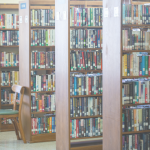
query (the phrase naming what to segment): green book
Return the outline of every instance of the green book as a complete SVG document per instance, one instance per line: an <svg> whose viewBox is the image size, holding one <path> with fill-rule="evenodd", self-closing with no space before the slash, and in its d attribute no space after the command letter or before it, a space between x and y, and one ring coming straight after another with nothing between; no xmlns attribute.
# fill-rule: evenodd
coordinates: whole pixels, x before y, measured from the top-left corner
<svg viewBox="0 0 150 150"><path fill-rule="evenodd" d="M48 46L48 31L46 29L46 46Z"/></svg>
<svg viewBox="0 0 150 150"><path fill-rule="evenodd" d="M93 8L90 8L90 12L91 16L90 19L91 17L91 26L93 26Z"/></svg>
<svg viewBox="0 0 150 150"><path fill-rule="evenodd" d="M145 75L148 75L148 56L145 56Z"/></svg>
<svg viewBox="0 0 150 150"><path fill-rule="evenodd" d="M37 108L37 112L39 112L39 101L37 99L36 104Z"/></svg>

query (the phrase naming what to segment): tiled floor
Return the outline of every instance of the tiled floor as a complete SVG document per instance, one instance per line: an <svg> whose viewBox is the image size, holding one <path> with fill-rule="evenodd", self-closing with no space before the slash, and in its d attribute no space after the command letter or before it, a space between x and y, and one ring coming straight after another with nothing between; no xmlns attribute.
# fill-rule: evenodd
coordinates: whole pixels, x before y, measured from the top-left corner
<svg viewBox="0 0 150 150"><path fill-rule="evenodd" d="M12 132L0 132L0 150L56 150L56 142L52 142L36 143L28 144L24 144L22 140L18 141L16 138L15 132L14 131Z"/></svg>

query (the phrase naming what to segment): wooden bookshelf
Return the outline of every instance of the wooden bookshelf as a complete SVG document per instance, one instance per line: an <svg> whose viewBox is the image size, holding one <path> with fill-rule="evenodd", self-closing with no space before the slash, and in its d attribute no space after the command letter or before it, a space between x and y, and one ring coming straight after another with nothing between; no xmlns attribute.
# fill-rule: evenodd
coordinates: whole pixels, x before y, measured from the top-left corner
<svg viewBox="0 0 150 150"><path fill-rule="evenodd" d="M41 117L47 114L52 114L50 115L55 116L54 112L32 112L31 109L31 94L43 94L41 95L48 94L50 95L56 92L54 91L31 91L31 71L38 71L39 74L49 74L56 70L54 69L56 68L35 69L31 69L31 52L34 51L44 51L42 52L51 51L55 51L55 46L31 46L31 30L51 29L55 29L55 26L31 26L31 9L50 9L55 8L55 1L53 0L43 0L45 1L39 0L26 0L22 2L27 4L26 5L26 9L20 9L20 6L19 9L19 15L24 16L28 16L28 20L27 23L23 22L20 26L20 30L21 32L24 36L20 38L19 58L22 60L19 65L20 65L20 79L21 85L22 85L28 88L27 95L24 99L26 106L24 107L23 118L24 118L22 122L24 131L25 133L26 140L30 143L45 142L51 141L55 141L56 139L56 134L54 133L48 133L32 135L31 117L37 117L37 116ZM22 1L18 4L21 5Z"/></svg>
<svg viewBox="0 0 150 150"><path fill-rule="evenodd" d="M122 105L123 107L132 106L145 105L150 105L150 103L139 103L135 104L126 104Z"/></svg>
<svg viewBox="0 0 150 150"><path fill-rule="evenodd" d="M145 75L147 76L122 76L122 79L128 79L141 78L146 78L150 77L149 75Z"/></svg>
<svg viewBox="0 0 150 150"><path fill-rule="evenodd" d="M126 50L122 51L123 54L127 53L140 52L145 52L150 53L150 50Z"/></svg>
<svg viewBox="0 0 150 150"><path fill-rule="evenodd" d="M0 3L0 11L1 9L0 15L3 14L4 11L6 15L7 13L8 10L8 14L11 14L11 12L17 14L18 14L18 4L4 4ZM1 119L0 120L0 132L13 131L14 131L14 127L13 124L2 124ZM18 45L15 45L11 46L0 46L0 52L5 51L7 52L8 50L9 52L14 50L10 49L12 48L16 50L18 51L16 52L20 52L18 50L19 46ZM18 66L14 66L2 67L0 65L0 79L1 77L1 71L15 71L17 70L18 72L19 68ZM13 104L2 104L0 101L0 109L13 109ZM5 28L0 28L0 31L19 31L19 29L13 29L7 28L9 29ZM9 88L10 90L11 86L1 86L0 84L0 90L5 89L5 88L7 89ZM19 104L17 104L17 109L19 108ZM0 92L0 96L1 98L1 94ZM1 83L1 78L0 81Z"/></svg>
<svg viewBox="0 0 150 150"><path fill-rule="evenodd" d="M150 130L141 130L143 131L138 131L126 132L122 132L122 135L134 134L145 133L149 133L150 131Z"/></svg>
<svg viewBox="0 0 150 150"><path fill-rule="evenodd" d="M102 150L102 143L99 139L98 144L91 140L94 138L102 138L102 136L98 136L78 138L72 139L74 138L70 138L70 127L71 129L70 120L73 119L82 119L91 118L104 117L101 115L94 116L78 117L70 117L70 98L91 97L102 96L102 94L92 95L83 95L71 96L70 93L70 73L77 73L81 74L94 73L102 73L102 70L84 70L70 71L70 52L75 51L91 51L102 50L102 48L70 48L70 29L102 29L102 26L84 26L80 27L76 26L70 26L70 8L73 7L82 8L87 7L91 8L89 7L95 8L102 7L102 1L79 1L81 0L74 1L70 0L68 1L64 1L63 6L63 8L61 2L62 1L56 1L56 9L55 13L60 12L60 18L54 23L56 23L55 32L55 38L59 40L56 41L56 49L55 53L56 61L56 66L55 70L57 75L56 76L56 109L57 107L56 116L56 123L57 121L56 130L57 130L56 135L56 149L59 150L92 150L90 149L98 150ZM84 139L86 142L87 138L89 143L84 144L86 143L83 142L79 143L73 141L79 140L80 139ZM64 12L68 13L65 15L67 16L65 20L62 20L62 13ZM63 129L63 133L61 130L59 129Z"/></svg>

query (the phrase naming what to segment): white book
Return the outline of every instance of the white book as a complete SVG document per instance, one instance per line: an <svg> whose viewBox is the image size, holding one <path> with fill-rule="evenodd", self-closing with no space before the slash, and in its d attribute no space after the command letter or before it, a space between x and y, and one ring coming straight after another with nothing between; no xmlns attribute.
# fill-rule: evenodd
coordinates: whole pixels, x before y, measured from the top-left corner
<svg viewBox="0 0 150 150"><path fill-rule="evenodd" d="M38 76L40 75L36 75L36 91L39 91L39 88L38 83L39 83L38 80Z"/></svg>
<svg viewBox="0 0 150 150"><path fill-rule="evenodd" d="M129 150L132 150L132 135L129 135Z"/></svg>
<svg viewBox="0 0 150 150"><path fill-rule="evenodd" d="M38 79L38 83L39 91L41 91L41 76L39 76Z"/></svg>

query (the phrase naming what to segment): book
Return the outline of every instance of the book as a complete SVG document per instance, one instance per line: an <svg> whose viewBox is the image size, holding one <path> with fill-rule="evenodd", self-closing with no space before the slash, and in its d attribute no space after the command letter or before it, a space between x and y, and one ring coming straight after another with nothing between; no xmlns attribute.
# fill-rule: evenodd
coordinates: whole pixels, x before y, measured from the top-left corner
<svg viewBox="0 0 150 150"><path fill-rule="evenodd" d="M0 31L0 46L18 46L19 44L19 31Z"/></svg>
<svg viewBox="0 0 150 150"><path fill-rule="evenodd" d="M71 98L70 101L70 117L78 117L89 116L93 116L102 115L102 97L84 97L82 98Z"/></svg>
<svg viewBox="0 0 150 150"><path fill-rule="evenodd" d="M103 9L101 8L81 8L73 7L71 8L70 9L70 26L80 26L78 27L83 26L102 26L103 24Z"/></svg>
<svg viewBox="0 0 150 150"><path fill-rule="evenodd" d="M19 27L19 15L17 14L3 14L1 15L0 16L0 29L18 29Z"/></svg>
<svg viewBox="0 0 150 150"><path fill-rule="evenodd" d="M99 73L95 74L81 74L71 73L70 76L70 93L71 97L73 95L77 96L75 95L91 95L102 94L103 89L102 86L102 75L98 74ZM97 84L94 84L95 83Z"/></svg>
<svg viewBox="0 0 150 150"><path fill-rule="evenodd" d="M55 52L53 51L43 52L45 51L32 51L31 54L31 69L38 69L51 68L55 68Z"/></svg>
<svg viewBox="0 0 150 150"><path fill-rule="evenodd" d="M104 47L102 45L103 40L102 42L102 29L71 29L70 32L70 47L71 49L86 48L100 48Z"/></svg>
<svg viewBox="0 0 150 150"><path fill-rule="evenodd" d="M96 70L101 69L102 71L102 54L101 50L97 50L97 51L71 51L70 56L70 69L71 71L82 70Z"/></svg>
<svg viewBox="0 0 150 150"><path fill-rule="evenodd" d="M45 91L55 91L55 73L50 74L46 74L38 75L36 71L36 73L31 72L31 90L32 92Z"/></svg>
<svg viewBox="0 0 150 150"><path fill-rule="evenodd" d="M103 119L99 117L100 118L96 118L80 119L71 119L70 122L71 127L70 128L70 137L73 138L91 137L102 136L103 132L101 129L102 125L102 121Z"/></svg>
<svg viewBox="0 0 150 150"><path fill-rule="evenodd" d="M38 29L40 30L31 30L31 46L55 46L55 29L40 29L42 30Z"/></svg>
<svg viewBox="0 0 150 150"><path fill-rule="evenodd" d="M56 133L56 117L53 115L49 116L37 117L32 117L31 120L31 128L32 126L31 131L32 135L42 134L49 133Z"/></svg>
<svg viewBox="0 0 150 150"><path fill-rule="evenodd" d="M55 26L55 9L31 9L31 26Z"/></svg>
<svg viewBox="0 0 150 150"><path fill-rule="evenodd" d="M0 56L1 67L8 67L15 66L19 66L19 54L18 54L11 52L2 52L1 51Z"/></svg>

